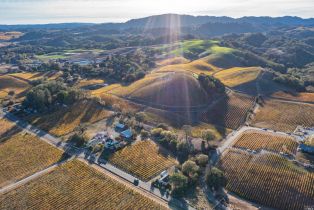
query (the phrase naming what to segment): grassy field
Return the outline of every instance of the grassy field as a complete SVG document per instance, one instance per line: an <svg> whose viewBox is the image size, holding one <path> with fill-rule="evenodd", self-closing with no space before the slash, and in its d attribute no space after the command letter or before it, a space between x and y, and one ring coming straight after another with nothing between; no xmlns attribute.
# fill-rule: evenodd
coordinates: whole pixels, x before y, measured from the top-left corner
<svg viewBox="0 0 314 210"><path fill-rule="evenodd" d="M249 149L254 150L263 150L261 149L277 152L284 152L294 154L296 154L297 150L298 144L293 138L293 137L275 134L263 132L255 131L247 131L241 135L236 141L236 143L232 146L236 147Z"/></svg>
<svg viewBox="0 0 314 210"><path fill-rule="evenodd" d="M0 188L15 181L21 179L34 173L47 167L60 160L62 156L63 152L53 147L34 136L29 134L22 133L18 133L9 137L6 134L6 138L0 139Z"/></svg>
<svg viewBox="0 0 314 210"><path fill-rule="evenodd" d="M5 95L3 92L10 93L8 92L13 91L16 93L14 94L19 94L23 92L31 87L28 83L24 81L10 76L4 75L5 76L0 76L0 91L2 91L2 97Z"/></svg>
<svg viewBox="0 0 314 210"><path fill-rule="evenodd" d="M52 113L42 116L43 115L36 116L32 116L26 119L36 126L54 135L58 136L62 136L70 133L74 131L78 126L82 125L82 126L97 122L98 121L108 117L112 115L112 112L105 109L101 106L95 102L90 100L85 100L78 102L69 107L63 107Z"/></svg>
<svg viewBox="0 0 314 210"><path fill-rule="evenodd" d="M245 68L241 67L235 67L233 68L224 70L219 72L215 74L216 79L217 78L227 86L231 87L235 87L249 83L256 80L261 71L262 70L258 67L249 67Z"/></svg>
<svg viewBox="0 0 314 210"><path fill-rule="evenodd" d="M191 53L195 54L199 54L200 58L202 54L212 54L229 53L233 51L233 49L219 46L220 42L215 40L187 40L175 44L176 49L172 50L167 54L173 55L177 55L177 56Z"/></svg>
<svg viewBox="0 0 314 210"><path fill-rule="evenodd" d="M119 96L129 96L134 92L141 88L160 80L165 76L161 74L150 74L144 77L144 78L137 81L136 81L128 86L124 86L116 84L109 86L103 89L105 91L108 93L113 94Z"/></svg>
<svg viewBox="0 0 314 210"><path fill-rule="evenodd" d="M314 173L296 165L281 156L268 153L264 153L256 155L252 155L243 151L235 150L229 150L223 157L219 164L219 166L225 173L228 180L227 189L244 198L263 205L278 209L289 209L302 210L306 208L306 206L314 206L314 190L313 186L314 180Z"/></svg>
<svg viewBox="0 0 314 210"><path fill-rule="evenodd" d="M51 54L37 55L36 58L44 62L48 62L49 60L64 59L68 57L62 53L59 54Z"/></svg>
<svg viewBox="0 0 314 210"><path fill-rule="evenodd" d="M237 129L240 125L244 123L248 114L248 113L253 106L254 102L254 98L245 95L233 93L233 94L229 95L224 99L219 102L208 110L202 113L200 117L203 122L211 123L232 129Z"/></svg>
<svg viewBox="0 0 314 210"><path fill-rule="evenodd" d="M258 127L262 127L287 132L293 132L298 125L301 125L310 127L314 127L314 105L286 102L281 101L277 100L266 100L264 106L260 107L256 114L252 122L252 124Z"/></svg>
<svg viewBox="0 0 314 210"><path fill-rule="evenodd" d="M157 60L157 65L160 66L164 66L177 64L181 64L188 63L189 61L189 60L181 56L177 56L179 57L173 57L165 59L158 61Z"/></svg>
<svg viewBox="0 0 314 210"><path fill-rule="evenodd" d="M308 93L304 92L298 93L288 93L290 92L278 91L280 92L276 92L270 96L277 98L291 100L295 101L310 102L314 102L314 93Z"/></svg>
<svg viewBox="0 0 314 210"><path fill-rule="evenodd" d="M152 178L157 175L164 170L176 164L176 161L172 158L163 154L155 143L149 140L148 141L144 141L136 143L121 150L113 154L109 159L110 162L120 168L134 175L140 179L146 181L150 180Z"/></svg>
<svg viewBox="0 0 314 210"><path fill-rule="evenodd" d="M147 103L152 106L157 106L158 108L175 107L182 107L201 106L207 104L209 100L209 98L205 91L200 85L197 79L190 74L174 73L163 74L163 76L156 78L151 81L146 83L142 82L142 85L137 85L137 88L132 88L133 92L127 96L131 98L139 101L145 103ZM136 84L137 82L133 83Z"/></svg>
<svg viewBox="0 0 314 210"><path fill-rule="evenodd" d="M1 196L0 197L0 209L43 209L47 210L66 209L140 209L146 210L155 209L167 209L141 194L135 191L81 162L74 160L60 166L55 170Z"/></svg>
<svg viewBox="0 0 314 210"><path fill-rule="evenodd" d="M80 88L83 88L91 85L104 84L105 82L104 80L100 79L86 79L79 81L79 82L76 86Z"/></svg>
<svg viewBox="0 0 314 210"><path fill-rule="evenodd" d="M200 74L202 73L207 75L211 75L218 71L220 69L215 66L206 62L203 60L199 59L188 63L180 64L167 65L157 69L153 72L161 73L176 72L181 73L179 72L184 73Z"/></svg>
<svg viewBox="0 0 314 210"><path fill-rule="evenodd" d="M8 41L12 39L18 38L23 35L23 33L15 31L10 31L12 32L0 32L0 40Z"/></svg>

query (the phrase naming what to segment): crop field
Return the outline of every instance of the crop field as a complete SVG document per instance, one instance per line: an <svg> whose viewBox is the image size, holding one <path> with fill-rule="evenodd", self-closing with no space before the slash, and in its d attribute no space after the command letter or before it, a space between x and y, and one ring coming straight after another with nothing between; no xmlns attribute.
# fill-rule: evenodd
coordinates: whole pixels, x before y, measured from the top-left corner
<svg viewBox="0 0 314 210"><path fill-rule="evenodd" d="M14 94L19 94L31 87L28 83L19 79L10 76L6 76L0 76L0 91L8 93L11 91L13 91L16 93ZM2 94L3 96L3 93Z"/></svg>
<svg viewBox="0 0 314 210"><path fill-rule="evenodd" d="M24 72L20 73L13 73L9 75L15 77L20 78L26 80L31 80L36 79L40 77L41 77L42 73L35 73L27 72Z"/></svg>
<svg viewBox="0 0 314 210"><path fill-rule="evenodd" d="M4 136L8 136L8 135L11 131L13 132L15 130L19 130L14 128L16 128L14 123L11 122L3 118L0 118L0 139ZM0 142L1 144L1 139Z"/></svg>
<svg viewBox="0 0 314 210"><path fill-rule="evenodd" d="M165 155L160 152L158 146L154 142L150 141L141 141L116 152L108 159L111 163L125 171L130 173L142 180L147 181L157 175L164 170L176 164L175 159Z"/></svg>
<svg viewBox="0 0 314 210"><path fill-rule="evenodd" d="M246 199L277 209L287 209L302 210L306 208L306 206L314 206L314 190L313 186L314 182L314 172L307 171L303 168L298 166L281 156L269 153L262 153L257 155L253 155L243 151L232 149L227 152L219 163L219 167L224 171L228 180L227 189Z"/></svg>
<svg viewBox="0 0 314 210"><path fill-rule="evenodd" d="M111 116L112 112L105 109L100 105L93 101L87 100L82 101L78 102L69 107L62 107L57 111L47 115L41 116L32 116L26 119L36 126L54 135L58 136L62 136L70 133L74 131L78 126L82 125L82 126L99 121L106 118Z"/></svg>
<svg viewBox="0 0 314 210"><path fill-rule="evenodd" d="M200 117L203 122L210 123L218 125L232 129L237 129L240 125L244 123L248 114L248 113L253 106L254 102L254 97L250 97L245 95L233 93L222 100L205 112L200 114L202 115Z"/></svg>
<svg viewBox="0 0 314 210"><path fill-rule="evenodd" d="M98 171L79 161L75 160L66 163L60 166L55 170L13 190L5 194L0 197L0 209L49 209L53 210L58 209L148 209L167 209L152 200L120 183L114 180L110 177Z"/></svg>
<svg viewBox="0 0 314 210"><path fill-rule="evenodd" d="M314 127L314 105L308 104L297 103L280 101L278 100L266 100L264 106L260 107L255 116L252 122L254 126L278 130L286 132L293 132L298 125L310 127Z"/></svg>
<svg viewBox="0 0 314 210"><path fill-rule="evenodd" d="M234 67L234 68L223 70L215 74L215 77L222 81L224 84L225 85L233 88L239 86L244 85L251 82L256 80L261 71L261 69L257 67L249 67L245 68L239 67Z"/></svg>
<svg viewBox="0 0 314 210"><path fill-rule="evenodd" d="M310 102L314 102L314 93L309 93L305 92L299 93L292 93L281 91L277 92L276 92L270 96L277 98L291 100L295 101Z"/></svg>
<svg viewBox="0 0 314 210"><path fill-rule="evenodd" d="M293 138L293 137L275 134L265 132L253 131L247 131L241 135L233 146L236 147L249 149L254 150L260 150L262 149L277 152L285 152L295 154L297 150L298 144Z"/></svg>
<svg viewBox="0 0 314 210"><path fill-rule="evenodd" d="M0 188L15 181L21 179L34 173L47 167L60 160L62 156L63 152L46 143L34 136L29 134L23 133L19 133L8 137L0 139Z"/></svg>
<svg viewBox="0 0 314 210"><path fill-rule="evenodd" d="M79 83L75 86L82 88L82 87L86 87L91 85L104 84L105 81L101 79L86 79L79 81Z"/></svg>

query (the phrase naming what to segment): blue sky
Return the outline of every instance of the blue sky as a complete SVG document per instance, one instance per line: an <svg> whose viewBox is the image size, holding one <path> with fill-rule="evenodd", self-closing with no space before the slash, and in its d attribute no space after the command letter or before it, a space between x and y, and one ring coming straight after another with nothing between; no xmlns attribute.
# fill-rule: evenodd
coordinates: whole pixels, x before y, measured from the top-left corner
<svg viewBox="0 0 314 210"><path fill-rule="evenodd" d="M230 16L232 17L253 16L283 16L287 15L308 18L314 16L314 0L218 0L127 0L0 0L0 24L24 24L47 23L76 22L93 22L97 23L106 22L123 22L133 18L141 17L158 14L171 13L199 15Z"/></svg>

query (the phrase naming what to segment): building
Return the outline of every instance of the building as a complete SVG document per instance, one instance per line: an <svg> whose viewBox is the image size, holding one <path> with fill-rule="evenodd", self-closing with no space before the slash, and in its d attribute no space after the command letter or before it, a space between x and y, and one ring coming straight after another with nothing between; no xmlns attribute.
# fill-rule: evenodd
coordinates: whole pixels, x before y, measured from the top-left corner
<svg viewBox="0 0 314 210"><path fill-rule="evenodd" d="M127 140L131 140L133 136L133 134L131 130L129 129L126 130L122 132L120 133L122 134L120 134L123 139Z"/></svg>
<svg viewBox="0 0 314 210"><path fill-rule="evenodd" d="M126 125L119 123L118 122L115 126L115 130L118 131L122 131L126 129Z"/></svg>
<svg viewBox="0 0 314 210"><path fill-rule="evenodd" d="M298 150L301 150L302 152L311 153L309 154L314 154L314 146L310 146L305 144L300 144Z"/></svg>

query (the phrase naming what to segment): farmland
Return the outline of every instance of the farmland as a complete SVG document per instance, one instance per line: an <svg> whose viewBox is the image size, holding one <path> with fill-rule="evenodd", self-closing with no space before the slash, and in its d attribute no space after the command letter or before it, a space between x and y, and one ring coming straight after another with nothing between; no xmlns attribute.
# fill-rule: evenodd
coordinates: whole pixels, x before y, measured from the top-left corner
<svg viewBox="0 0 314 210"><path fill-rule="evenodd" d="M101 173L85 164L76 160L74 160L60 166L58 168L51 172L13 190L5 194L0 197L0 209L22 209L26 208L37 209L167 209L141 194L132 190L126 186Z"/></svg>
<svg viewBox="0 0 314 210"><path fill-rule="evenodd" d="M277 100L266 100L262 107L258 110L252 122L254 126L261 127L288 132L293 132L298 125L307 126L311 127L314 126L314 105L308 104L288 102Z"/></svg>
<svg viewBox="0 0 314 210"><path fill-rule="evenodd" d="M15 124L3 118L0 118L0 138L4 136L7 136L9 132L13 130L15 128Z"/></svg>
<svg viewBox="0 0 314 210"><path fill-rule="evenodd" d="M314 93L300 92L302 93L296 93L280 91L270 95L273 97L278 98L291 100L295 101L310 102L314 102Z"/></svg>
<svg viewBox="0 0 314 210"><path fill-rule="evenodd" d="M19 79L10 76L6 76L0 76L0 91L8 93L11 91L13 91L16 93L14 94L19 94L25 91L29 88L31 87L28 83Z"/></svg>
<svg viewBox="0 0 314 210"><path fill-rule="evenodd" d="M8 75L16 78L19 79L26 81L30 81L37 80L45 78L47 78L47 80L54 80L58 78L58 77L62 75L62 72L55 71L51 71L51 72L44 73L40 72L34 73L27 72L13 73Z"/></svg>
<svg viewBox="0 0 314 210"><path fill-rule="evenodd" d="M32 135L24 133L20 133L10 136L6 135L6 138L1 138L0 151L0 187L30 175L55 163L61 159L63 153L59 150L40 140L36 137Z"/></svg>
<svg viewBox="0 0 314 210"><path fill-rule="evenodd" d="M27 116L27 120L44 130L54 135L58 136L62 136L70 133L74 131L78 126L96 122L105 118L111 116L112 112L107 110L102 106L91 100L83 100L76 103L69 107L62 107L53 113L42 116L36 115L28 117Z"/></svg>
<svg viewBox="0 0 314 210"><path fill-rule="evenodd" d="M267 153L263 153L256 155L252 155L243 151L235 150L230 150L223 157L219 164L220 168L225 171L225 174L228 180L227 189L242 197L260 204L279 209L303 209L307 206L314 206L314 190L313 186L314 180L314 173L306 170L294 164L281 156Z"/></svg>
<svg viewBox="0 0 314 210"><path fill-rule="evenodd" d="M245 95L233 93L234 94L229 95L221 100L214 106L205 112L201 114L201 121L219 125L221 126L233 129L239 128L238 127L245 122L248 113L253 106L254 102L254 98Z"/></svg>
<svg viewBox="0 0 314 210"><path fill-rule="evenodd" d="M295 154L297 150L298 144L292 137L288 136L281 135L268 133L264 132L254 131L248 131L244 133L239 137L234 145L234 147L245 148L253 150L259 150L263 149L276 152L286 152L290 153Z"/></svg>
<svg viewBox="0 0 314 210"><path fill-rule="evenodd" d="M162 154L157 145L151 141L143 141L134 144L123 149L113 154L109 159L110 162L116 166L136 176L142 180L147 181L157 175L164 170L176 164L176 161L172 158L166 155Z"/></svg>

